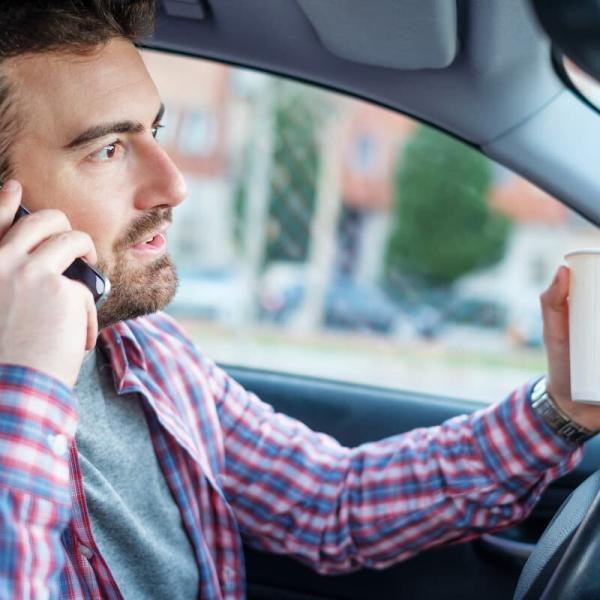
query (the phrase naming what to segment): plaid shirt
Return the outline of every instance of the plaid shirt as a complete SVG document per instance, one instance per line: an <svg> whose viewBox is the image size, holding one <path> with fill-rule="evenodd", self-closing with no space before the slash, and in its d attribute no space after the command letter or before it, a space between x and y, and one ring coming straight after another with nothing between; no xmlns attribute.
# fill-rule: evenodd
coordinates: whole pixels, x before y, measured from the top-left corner
<svg viewBox="0 0 600 600"><path fill-rule="evenodd" d="M288 417L278 414L236 383L197 350L169 317L161 313L118 324L102 332L101 341L108 351L119 393L139 393L142 397L153 445L193 546L202 584L199 593L204 600L244 598L243 540L260 549L292 555L324 573L339 573L362 567L384 567L439 543L464 541L524 518L548 483L577 464L582 452L557 438L529 408L526 386L515 392L505 401L470 415L454 418L436 427L420 429L350 449ZM38 371L18 366L0 364L0 599L32 598L122 598L118 588L92 537L74 439L77 421L72 390Z"/></svg>

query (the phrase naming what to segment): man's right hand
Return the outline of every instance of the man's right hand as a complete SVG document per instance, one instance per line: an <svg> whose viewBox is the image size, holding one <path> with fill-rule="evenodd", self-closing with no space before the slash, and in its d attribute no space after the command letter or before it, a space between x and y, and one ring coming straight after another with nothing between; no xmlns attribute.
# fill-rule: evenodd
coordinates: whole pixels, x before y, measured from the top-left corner
<svg viewBox="0 0 600 600"><path fill-rule="evenodd" d="M91 264L96 263L96 252L91 238L85 233L73 230L65 214L56 210L40 210L13 223L21 199L22 189L18 182L11 180L0 191L0 363L31 367L54 377L71 387L75 383L85 352L95 345L98 332L97 316L92 294L83 284L69 279L62 274L77 257L85 258Z"/></svg>

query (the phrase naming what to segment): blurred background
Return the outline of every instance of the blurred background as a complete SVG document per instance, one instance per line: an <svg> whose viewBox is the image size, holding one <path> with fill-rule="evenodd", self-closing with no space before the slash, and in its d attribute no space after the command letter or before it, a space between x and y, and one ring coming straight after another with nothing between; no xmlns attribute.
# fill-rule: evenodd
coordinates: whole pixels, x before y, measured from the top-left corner
<svg viewBox="0 0 600 600"><path fill-rule="evenodd" d="M361 101L272 76L195 59L145 52L144 57L168 109L158 139L186 175L189 197L175 212L168 245L178 267L180 282L177 295L167 310L180 321L202 350L218 362L493 402L545 369L539 297L569 249L600 245L598 230L539 189L460 142L408 118Z"/></svg>

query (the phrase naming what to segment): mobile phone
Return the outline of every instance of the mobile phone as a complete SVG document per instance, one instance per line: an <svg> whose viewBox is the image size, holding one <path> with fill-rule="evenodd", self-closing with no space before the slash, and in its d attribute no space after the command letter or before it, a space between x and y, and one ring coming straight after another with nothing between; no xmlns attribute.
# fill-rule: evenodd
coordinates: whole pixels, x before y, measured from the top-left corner
<svg viewBox="0 0 600 600"><path fill-rule="evenodd" d="M107 277L78 257L62 274L73 280L79 281L85 285L91 292L97 309L101 307L110 293L110 282ZM18 209L13 223L30 213L22 204Z"/></svg>

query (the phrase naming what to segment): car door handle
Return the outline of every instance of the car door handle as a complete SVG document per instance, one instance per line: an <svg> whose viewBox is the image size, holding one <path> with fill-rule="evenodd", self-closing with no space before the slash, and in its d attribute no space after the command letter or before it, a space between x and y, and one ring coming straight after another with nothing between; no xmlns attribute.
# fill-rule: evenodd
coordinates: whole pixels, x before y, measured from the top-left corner
<svg viewBox="0 0 600 600"><path fill-rule="evenodd" d="M478 541L479 545L488 552L496 556L501 556L517 563L522 566L527 560L535 548L535 544L517 541L496 535L490 534L484 534Z"/></svg>

